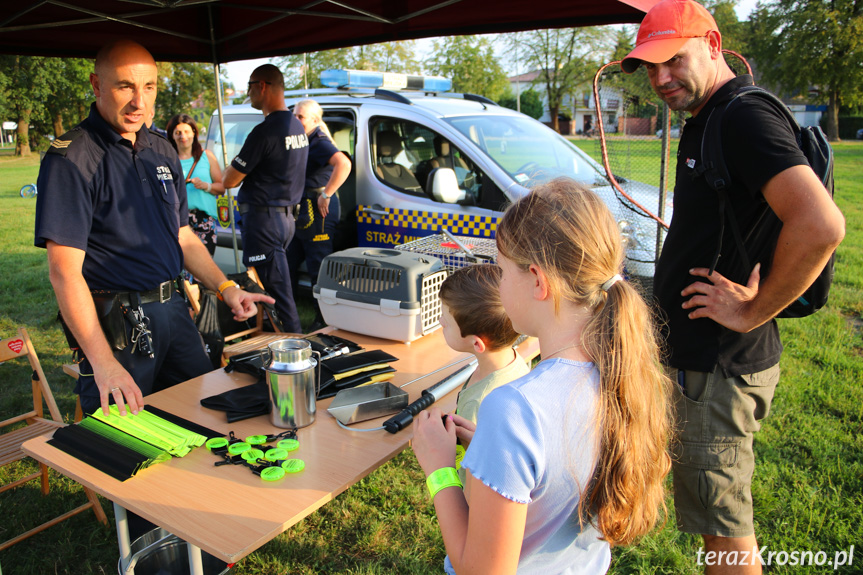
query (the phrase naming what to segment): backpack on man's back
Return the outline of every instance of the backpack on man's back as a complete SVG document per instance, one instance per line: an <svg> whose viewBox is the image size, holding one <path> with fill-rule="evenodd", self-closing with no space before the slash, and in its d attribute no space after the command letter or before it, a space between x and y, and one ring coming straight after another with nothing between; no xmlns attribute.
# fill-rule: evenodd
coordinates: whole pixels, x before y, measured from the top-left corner
<svg viewBox="0 0 863 575"><path fill-rule="evenodd" d="M733 184L724 159L721 130L723 115L731 107L739 104L743 97L759 97L771 103L787 119L795 134L797 143L813 170L832 197L834 192L833 169L833 151L820 127L800 127L786 106L773 94L756 86L745 86L732 93L728 99L712 110L706 124L701 149L701 168L695 175L705 177L706 183L719 195L721 224L719 242L710 269L712 274L719 259L726 220L730 224L738 254L747 273L751 273L752 267L746 246L756 246L755 253L772 253L781 230L781 223L766 201L763 211L744 236L728 201L728 190ZM778 314L778 318L798 318L813 314L826 304L834 273L835 251L814 283L796 300Z"/></svg>

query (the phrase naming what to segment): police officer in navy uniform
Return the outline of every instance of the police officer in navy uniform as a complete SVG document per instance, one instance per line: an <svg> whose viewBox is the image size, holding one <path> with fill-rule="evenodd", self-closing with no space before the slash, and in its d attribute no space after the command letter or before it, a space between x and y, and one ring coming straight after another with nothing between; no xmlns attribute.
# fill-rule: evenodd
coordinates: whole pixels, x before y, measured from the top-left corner
<svg viewBox="0 0 863 575"><path fill-rule="evenodd" d="M195 326L175 282L184 266L211 289L218 289L238 321L257 314L255 301L272 301L267 297L245 292L226 279L196 235L189 229L185 184L177 154L168 141L144 127L156 102L157 67L150 53L138 44L124 39L104 47L97 56L90 80L96 99L88 118L68 133L53 142L40 167L34 245L47 248L50 278L65 323L84 355L76 388L83 409L90 414L101 406L106 413L110 402L116 402L125 416L125 403L134 414L144 405L143 396L212 370ZM95 298L118 301L120 333L124 332L130 343L123 349L105 337L94 302Z"/></svg>
<svg viewBox="0 0 863 575"><path fill-rule="evenodd" d="M243 184L238 194L239 210L242 216L243 264L255 268L266 290L275 298L277 310L288 332L301 333L301 328L293 294L287 256L287 250L296 228L292 212L294 206L300 203L304 186L305 169L308 155L308 139L302 125L284 105L284 79L278 68L266 63L252 71L248 85L248 96L252 106L265 114L265 120L251 131L240 152L227 167L223 182L227 189Z"/></svg>
<svg viewBox="0 0 863 575"><path fill-rule="evenodd" d="M294 115L302 124L309 139L308 161L306 167L305 190L297 218L295 235L289 246L288 257L293 289L296 294L298 284L297 271L304 258L313 287L317 281L318 273L323 259L333 252L333 236L340 217L338 190L350 174L351 162L336 146L328 129L322 118L323 111L316 101L310 99L299 102L294 109ZM325 326L320 310L315 299L316 317L308 331L314 331Z"/></svg>

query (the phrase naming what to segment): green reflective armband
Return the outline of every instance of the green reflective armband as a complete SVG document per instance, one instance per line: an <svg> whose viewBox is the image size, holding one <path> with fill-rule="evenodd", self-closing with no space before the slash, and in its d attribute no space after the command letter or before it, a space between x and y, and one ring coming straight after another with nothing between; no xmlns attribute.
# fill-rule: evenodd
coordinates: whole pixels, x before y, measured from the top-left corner
<svg viewBox="0 0 863 575"><path fill-rule="evenodd" d="M461 488L462 484L454 467L445 467L432 472L428 477L426 481L432 501L439 491L448 487L456 486Z"/></svg>

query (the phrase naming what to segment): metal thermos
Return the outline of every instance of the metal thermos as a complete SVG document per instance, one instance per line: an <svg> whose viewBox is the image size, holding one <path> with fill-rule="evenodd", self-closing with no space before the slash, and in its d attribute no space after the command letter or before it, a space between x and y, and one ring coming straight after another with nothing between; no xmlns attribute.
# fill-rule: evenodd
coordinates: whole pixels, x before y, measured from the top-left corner
<svg viewBox="0 0 863 575"><path fill-rule="evenodd" d="M282 428L304 427L314 422L316 411L316 367L319 361L311 355L319 355L311 349L310 343L303 339L289 338L270 343L269 348L271 357L270 362L265 368L266 378L270 393L271 405L270 418L273 425Z"/></svg>

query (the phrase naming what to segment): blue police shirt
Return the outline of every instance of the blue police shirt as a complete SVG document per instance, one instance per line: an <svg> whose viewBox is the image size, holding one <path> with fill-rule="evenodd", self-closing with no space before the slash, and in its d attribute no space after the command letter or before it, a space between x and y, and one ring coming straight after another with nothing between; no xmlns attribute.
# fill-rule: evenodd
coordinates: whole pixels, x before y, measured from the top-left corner
<svg viewBox="0 0 863 575"><path fill-rule="evenodd" d="M291 206L299 203L304 189L305 171L308 153L308 140L301 122L296 119L290 110L272 112L250 132L239 154L232 160L231 165L246 176L243 181L238 196L238 202L264 206Z"/></svg>
<svg viewBox="0 0 863 575"><path fill-rule="evenodd" d="M305 187L314 189L318 188L325 187L331 176L335 167L329 164L330 157L339 152L339 150L318 126L309 136L309 144L308 161L306 167Z"/></svg>
<svg viewBox="0 0 863 575"><path fill-rule="evenodd" d="M135 145L118 134L101 116L93 103L88 119L53 142L40 166L35 224L35 246L45 247L48 240L85 251L82 273L91 290L142 291L151 289L179 274L183 265L183 254L178 240L179 228L189 221L183 173L176 152L167 140L143 128L137 133Z"/></svg>

